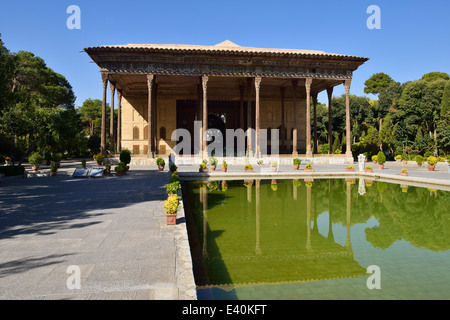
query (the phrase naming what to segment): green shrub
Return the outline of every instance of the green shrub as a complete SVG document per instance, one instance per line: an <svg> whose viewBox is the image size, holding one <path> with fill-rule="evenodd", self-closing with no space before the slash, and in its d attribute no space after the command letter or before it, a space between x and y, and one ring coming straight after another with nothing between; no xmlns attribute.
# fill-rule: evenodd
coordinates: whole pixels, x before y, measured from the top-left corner
<svg viewBox="0 0 450 320"><path fill-rule="evenodd" d="M301 160L297 158L293 159L293 164L296 165L300 165L301 164Z"/></svg>
<svg viewBox="0 0 450 320"><path fill-rule="evenodd" d="M165 163L164 159L159 157L158 159L157 157L156 164L159 166L165 166Z"/></svg>
<svg viewBox="0 0 450 320"><path fill-rule="evenodd" d="M169 181L169 183L176 182L182 181L181 180L178 175L172 175Z"/></svg>
<svg viewBox="0 0 450 320"><path fill-rule="evenodd" d="M418 164L422 164L423 162L423 157L421 155L417 155L415 158L415 160L417 163Z"/></svg>
<svg viewBox="0 0 450 320"><path fill-rule="evenodd" d="M169 194L176 194L181 190L181 186L179 181L169 183L166 187L166 193Z"/></svg>
<svg viewBox="0 0 450 320"><path fill-rule="evenodd" d="M130 151L125 149L126 150L122 150L120 154L120 161L126 164L127 166L131 161L131 153Z"/></svg>
<svg viewBox="0 0 450 320"><path fill-rule="evenodd" d="M37 152L35 152L29 156L28 160L31 165L40 165L43 160L43 157Z"/></svg>
<svg viewBox="0 0 450 320"><path fill-rule="evenodd" d="M177 166L174 164L173 164L170 166L170 170L173 174L173 172L177 171Z"/></svg>
<svg viewBox="0 0 450 320"><path fill-rule="evenodd" d="M50 172L57 172L57 165L54 163L50 165Z"/></svg>
<svg viewBox="0 0 450 320"><path fill-rule="evenodd" d="M427 159L427 161L428 165L432 166L437 165L435 164L439 161L438 160L437 158L433 156L429 156Z"/></svg>
<svg viewBox="0 0 450 320"><path fill-rule="evenodd" d="M377 162L382 165L383 164L386 162L386 158L385 154L381 151L379 153L378 151L377 158Z"/></svg>
<svg viewBox="0 0 450 320"><path fill-rule="evenodd" d="M12 176L23 175L25 172L25 167L23 166L0 166L0 173L4 175L6 177Z"/></svg>

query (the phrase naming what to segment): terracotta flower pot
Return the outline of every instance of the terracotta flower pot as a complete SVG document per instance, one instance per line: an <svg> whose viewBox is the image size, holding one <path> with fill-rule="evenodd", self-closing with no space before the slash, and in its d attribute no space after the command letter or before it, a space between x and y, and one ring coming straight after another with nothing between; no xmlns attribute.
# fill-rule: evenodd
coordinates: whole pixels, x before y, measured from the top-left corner
<svg viewBox="0 0 450 320"><path fill-rule="evenodd" d="M206 169L199 169L199 172L208 172L208 171L207 167Z"/></svg>
<svg viewBox="0 0 450 320"><path fill-rule="evenodd" d="M102 161L97 161L97 165L101 166L102 165Z"/></svg>
<svg viewBox="0 0 450 320"><path fill-rule="evenodd" d="M272 167L271 170L272 168L272 172L276 172L277 171L277 167Z"/></svg>
<svg viewBox="0 0 450 320"><path fill-rule="evenodd" d="M406 172L401 172L400 175L403 176L408 176L408 173Z"/></svg>
<svg viewBox="0 0 450 320"><path fill-rule="evenodd" d="M430 171L434 171L435 169L435 165L428 165L428 170Z"/></svg>
<svg viewBox="0 0 450 320"><path fill-rule="evenodd" d="M382 170L383 170L384 166L384 164L379 164L379 169Z"/></svg>
<svg viewBox="0 0 450 320"><path fill-rule="evenodd" d="M50 176L56 176L56 172L50 172Z"/></svg>
<svg viewBox="0 0 450 320"><path fill-rule="evenodd" d="M310 168L312 169L305 168L304 171L305 172L314 172L314 169Z"/></svg>
<svg viewBox="0 0 450 320"><path fill-rule="evenodd" d="M216 165L211 165L210 167L212 171L215 171L216 167Z"/></svg>
<svg viewBox="0 0 450 320"><path fill-rule="evenodd" d="M300 165L292 165L294 166L294 170L299 170Z"/></svg>
<svg viewBox="0 0 450 320"><path fill-rule="evenodd" d="M245 169L245 172L253 172L253 169Z"/></svg>
<svg viewBox="0 0 450 320"><path fill-rule="evenodd" d="M177 215L178 214L166 214L166 224L169 225L176 225Z"/></svg>
<svg viewBox="0 0 450 320"><path fill-rule="evenodd" d="M35 173L36 172L39 170L39 166L38 165L34 165L33 167L32 165L32 169Z"/></svg>
<svg viewBox="0 0 450 320"><path fill-rule="evenodd" d="M222 172L227 172L227 167L223 167L222 170Z"/></svg>
<svg viewBox="0 0 450 320"><path fill-rule="evenodd" d="M355 170L355 168L346 168L346 171L349 172L354 172Z"/></svg>
<svg viewBox="0 0 450 320"><path fill-rule="evenodd" d="M368 173L373 173L374 172L373 169L365 169L365 172Z"/></svg>
<svg viewBox="0 0 450 320"><path fill-rule="evenodd" d="M403 160L403 164L407 164L407 162L409 161Z"/></svg>
<svg viewBox="0 0 450 320"><path fill-rule="evenodd" d="M418 167L422 167L422 163L418 163Z"/></svg>
<svg viewBox="0 0 450 320"><path fill-rule="evenodd" d="M165 166L162 166L158 165L158 167L159 171L163 171Z"/></svg>

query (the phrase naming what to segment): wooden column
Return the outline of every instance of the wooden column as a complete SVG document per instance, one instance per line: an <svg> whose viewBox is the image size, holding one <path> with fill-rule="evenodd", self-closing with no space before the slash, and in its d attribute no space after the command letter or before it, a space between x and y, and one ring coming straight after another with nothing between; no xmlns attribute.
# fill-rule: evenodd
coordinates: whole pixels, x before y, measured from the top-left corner
<svg viewBox="0 0 450 320"><path fill-rule="evenodd" d="M286 88L284 87L280 87L281 105L281 127L280 138L281 148L281 152L284 153L286 152L286 126L285 121L286 123L285 116L285 92Z"/></svg>
<svg viewBox="0 0 450 320"><path fill-rule="evenodd" d="M121 125L122 99L122 91L118 89L117 91L118 105L118 110L117 129L117 151L119 154L122 150L121 149Z"/></svg>
<svg viewBox="0 0 450 320"><path fill-rule="evenodd" d="M252 149L252 135L251 131L252 125L252 78L247 78L248 95L247 112L247 133L248 131L247 140L247 155L251 157Z"/></svg>
<svg viewBox="0 0 450 320"><path fill-rule="evenodd" d="M208 118L207 97L207 84L209 79L208 76L202 76L202 84L203 96L202 100L203 106L203 111L202 122L203 120L202 145L203 157L207 157L207 137L206 133L208 129Z"/></svg>
<svg viewBox="0 0 450 320"><path fill-rule="evenodd" d="M158 152L157 133L158 129L157 120L157 103L158 87L157 78L155 77L153 88L152 99L152 113L153 111L152 118L152 132L153 150L154 154L157 154Z"/></svg>
<svg viewBox="0 0 450 320"><path fill-rule="evenodd" d="M333 144L332 137L332 109L331 105L332 97L333 87L329 88L327 88L328 104L328 136L329 152L327 153L331 154L333 153L332 144Z"/></svg>
<svg viewBox="0 0 450 320"><path fill-rule="evenodd" d="M110 153L115 153L115 142L114 135L115 137L114 130L114 102L115 90L116 90L115 86L111 81L110 84L111 97L110 112L110 128L109 132L110 140L110 144L109 149Z"/></svg>
<svg viewBox="0 0 450 320"><path fill-rule="evenodd" d="M297 88L298 84L298 80L294 79L293 81L292 79L293 97L293 106L294 122L294 126L292 139L293 143L293 149L292 153L294 157L298 155L298 149L297 142L298 144L298 139L297 132L298 134L297 127L297 116L296 95Z"/></svg>
<svg viewBox="0 0 450 320"><path fill-rule="evenodd" d="M260 148L260 86L262 78L260 77L255 77L255 89L256 93L255 104L255 121L256 141L256 146L255 150L256 154L256 157L261 157Z"/></svg>
<svg viewBox="0 0 450 320"><path fill-rule="evenodd" d="M306 92L306 156L308 157L312 157L311 146L311 117L310 98L312 78L306 78L305 84Z"/></svg>
<svg viewBox="0 0 450 320"><path fill-rule="evenodd" d="M103 73L102 74L103 95L102 107L102 111L101 130L101 153L106 156L106 112L107 96L108 76L107 74Z"/></svg>
<svg viewBox="0 0 450 320"><path fill-rule="evenodd" d="M313 105L314 129L314 154L318 154L318 146L317 127L317 116L316 112L317 100L317 93L315 93L312 95L313 101Z"/></svg>
<svg viewBox="0 0 450 320"><path fill-rule="evenodd" d="M148 93L148 121L147 119L148 126L147 124L148 132L148 158L153 158L154 156L153 149L152 128L152 117L153 113L152 106L152 95L153 89L154 75L147 75Z"/></svg>
<svg viewBox="0 0 450 320"><path fill-rule="evenodd" d="M239 85L240 95L240 99L239 116L239 128L243 129L244 131L244 94L245 86L241 84L242 85Z"/></svg>
<svg viewBox="0 0 450 320"><path fill-rule="evenodd" d="M345 85L346 105L346 156L348 157L352 157L351 146L351 134L350 113L350 98L349 94L351 82L351 80L345 80L344 87Z"/></svg>

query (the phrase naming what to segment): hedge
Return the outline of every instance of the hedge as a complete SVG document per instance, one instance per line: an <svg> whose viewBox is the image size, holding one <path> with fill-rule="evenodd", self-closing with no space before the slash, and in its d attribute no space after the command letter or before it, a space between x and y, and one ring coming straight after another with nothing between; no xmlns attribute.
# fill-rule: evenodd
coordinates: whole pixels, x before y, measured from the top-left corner
<svg viewBox="0 0 450 320"><path fill-rule="evenodd" d="M11 176L23 175L25 172L25 167L23 166L0 166L0 174L2 174L6 177Z"/></svg>

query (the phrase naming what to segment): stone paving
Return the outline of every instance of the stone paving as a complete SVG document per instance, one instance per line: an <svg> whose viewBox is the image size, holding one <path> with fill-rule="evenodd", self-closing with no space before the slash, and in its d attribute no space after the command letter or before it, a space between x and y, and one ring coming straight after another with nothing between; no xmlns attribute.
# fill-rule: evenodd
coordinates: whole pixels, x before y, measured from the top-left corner
<svg viewBox="0 0 450 320"><path fill-rule="evenodd" d="M171 175L167 172L159 173L154 166L132 167L128 175L120 177L92 178L72 178L71 174L78 163L64 162L56 177L47 177L49 168L43 167L39 174L30 174L31 178L0 178L0 299L95 299L122 300L126 299L143 300L191 300L197 298L184 216L184 210L180 210L177 226L166 226L162 203L166 200L165 187ZM439 163L435 172L429 172L426 167L419 168L413 161L407 164L388 162L383 171L374 166L376 177L399 177L402 168L408 168L410 181L429 181L450 187L450 175L447 164ZM344 173L346 165L315 165L315 175ZM80 289L70 287L73 273L67 273L69 266L78 266L80 273ZM179 166L180 175L195 176L199 166ZM229 177L243 175L243 166L235 165L229 167ZM293 174L292 166L282 165L277 174ZM210 175L223 175L219 170Z"/></svg>
<svg viewBox="0 0 450 320"><path fill-rule="evenodd" d="M178 216L179 223L175 226L166 226L162 203L166 198L165 188L170 176L168 172L162 173L152 170L131 170L127 176L99 178L73 178L64 175L64 171L74 170L63 165L59 177L52 177L0 180L0 299L97 299L120 300L128 299L183 300L197 299L183 211ZM73 288L75 272L67 272L69 266L78 266L80 273L80 289Z"/></svg>

